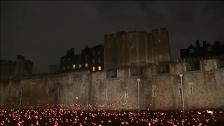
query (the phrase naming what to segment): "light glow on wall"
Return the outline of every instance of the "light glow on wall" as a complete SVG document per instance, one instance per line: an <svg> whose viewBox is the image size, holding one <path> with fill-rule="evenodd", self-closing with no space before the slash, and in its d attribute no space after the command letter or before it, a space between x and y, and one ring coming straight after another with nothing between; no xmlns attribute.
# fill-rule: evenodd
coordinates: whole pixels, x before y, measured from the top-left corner
<svg viewBox="0 0 224 126"><path fill-rule="evenodd" d="M95 71L95 67L93 65L92 70L93 71Z"/></svg>
<svg viewBox="0 0 224 126"><path fill-rule="evenodd" d="M102 70L101 66L98 66L98 70L101 71Z"/></svg>

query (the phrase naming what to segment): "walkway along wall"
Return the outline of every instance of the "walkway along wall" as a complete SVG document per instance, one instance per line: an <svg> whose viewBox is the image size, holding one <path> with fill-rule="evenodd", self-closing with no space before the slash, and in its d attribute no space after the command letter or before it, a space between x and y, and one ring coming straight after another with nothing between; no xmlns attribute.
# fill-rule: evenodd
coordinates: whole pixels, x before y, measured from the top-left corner
<svg viewBox="0 0 224 126"><path fill-rule="evenodd" d="M143 74L139 76L131 76L131 68L117 69L117 77L108 79L106 71L90 73L89 71L83 72L76 72L32 77L23 79L19 81L12 81L7 84L1 84L0 96L1 96L0 104L11 105L25 105L48 104L71 104L75 103L88 104L117 104L119 109L125 108L128 109L137 109L138 107L142 109L149 108L154 110L159 109L167 110L170 109L182 109L182 104L180 78L179 74L183 74L183 97L185 109L210 108L224 108L224 68L217 68L217 60L212 59L200 61L200 70L194 71L186 71L187 67L187 62L177 62L169 64L169 73L158 73L158 69L160 66L156 65L148 66L143 69Z"/></svg>

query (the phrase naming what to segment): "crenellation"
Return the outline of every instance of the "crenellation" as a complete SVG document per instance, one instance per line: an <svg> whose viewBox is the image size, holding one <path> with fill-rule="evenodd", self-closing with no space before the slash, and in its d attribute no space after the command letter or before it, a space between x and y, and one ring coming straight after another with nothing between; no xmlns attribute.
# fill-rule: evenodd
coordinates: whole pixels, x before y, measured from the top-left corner
<svg viewBox="0 0 224 126"><path fill-rule="evenodd" d="M224 76L224 72L217 68L216 59L201 59L202 70L198 71L186 71L185 67L186 65L186 61L176 62L169 64L170 69L170 73L158 73L158 65L150 65L146 67L143 67L143 71L142 75L132 76L130 73L131 67L126 67L117 69L117 76L114 78L107 78L107 71L95 72L90 72L86 71L80 72L73 72L47 76L36 76L23 79L20 81L11 81L11 84L1 87L2 92L0 94L4 93L4 98L1 98L1 103L10 105L13 101L19 105L51 104L70 104L74 103L87 104L89 103L94 104L108 104L110 103L117 104L119 109L126 108L133 109L138 108L137 99L138 101L138 80L139 82L139 105L141 109L148 108L155 110L160 109L168 110L169 109L181 109L180 84L180 74L183 74L183 81L185 105L186 109L199 108L223 107L224 103L223 99L224 85L223 80Z"/></svg>

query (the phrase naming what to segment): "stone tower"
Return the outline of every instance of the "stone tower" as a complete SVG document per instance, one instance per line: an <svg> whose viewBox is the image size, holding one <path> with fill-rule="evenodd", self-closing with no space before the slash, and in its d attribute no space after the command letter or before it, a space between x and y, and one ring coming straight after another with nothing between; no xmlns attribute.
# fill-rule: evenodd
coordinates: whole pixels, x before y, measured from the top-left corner
<svg viewBox="0 0 224 126"><path fill-rule="evenodd" d="M160 29L156 29L152 30L152 35L154 54L154 63L169 62L170 62L170 51L169 36L168 32L166 28L162 28Z"/></svg>
<svg viewBox="0 0 224 126"><path fill-rule="evenodd" d="M151 64L156 64L170 61L170 54L169 37L168 32L166 28L162 28L160 29L156 29L151 32L153 33L149 33L141 31L118 32L113 34L107 35L105 35L104 48L104 58L105 70L115 69L119 68L137 66L145 66Z"/></svg>

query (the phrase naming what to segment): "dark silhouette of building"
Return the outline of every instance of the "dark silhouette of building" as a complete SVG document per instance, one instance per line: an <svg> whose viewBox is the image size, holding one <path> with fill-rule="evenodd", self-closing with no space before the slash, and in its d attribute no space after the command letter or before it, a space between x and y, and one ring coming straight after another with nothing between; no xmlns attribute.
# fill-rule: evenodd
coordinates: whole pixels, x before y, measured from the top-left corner
<svg viewBox="0 0 224 126"><path fill-rule="evenodd" d="M10 79L16 78L20 78L24 76L31 75L32 73L33 64L32 61L25 59L24 56L18 55L15 61L7 60L0 60L0 65L1 77L1 81L8 81Z"/></svg>
<svg viewBox="0 0 224 126"><path fill-rule="evenodd" d="M97 45L91 48L90 48L87 46L82 50L80 54L75 54L74 49L74 48L71 49L67 51L66 55L61 57L60 62L60 71L65 72L72 71L76 71L89 70L93 72L98 71L99 71L103 70L104 64L104 49L103 45Z"/></svg>
<svg viewBox="0 0 224 126"><path fill-rule="evenodd" d="M103 70L104 66L104 46L102 45L96 45L98 46L93 46L95 47L91 48L90 54L91 58L89 58L93 61L90 61L91 72L92 71L99 71Z"/></svg>
<svg viewBox="0 0 224 126"><path fill-rule="evenodd" d="M15 66L16 64L15 69L15 75L16 77L20 77L30 75L32 74L32 69L33 65L32 61L25 59L24 56L17 56L17 58L15 62Z"/></svg>
<svg viewBox="0 0 224 126"><path fill-rule="evenodd" d="M189 71L200 70L200 59L215 58L217 59L219 63L218 62L219 66L217 67L224 67L224 43L223 43L216 41L215 41L213 45L210 44L205 41L203 41L202 46L200 43L198 39L193 46L192 43L188 48L180 50L180 56L182 60L186 60L188 64L187 66L187 70Z"/></svg>
<svg viewBox="0 0 224 126"><path fill-rule="evenodd" d="M3 81L7 81L12 77L14 76L15 68L15 62L14 62L10 60L0 60L0 73L1 71L0 75L1 83Z"/></svg>
<svg viewBox="0 0 224 126"><path fill-rule="evenodd" d="M60 60L60 69L63 71L69 71L73 69L73 64L75 64L75 60L76 60L74 52L74 48L72 48L68 50L65 56L62 56Z"/></svg>
<svg viewBox="0 0 224 126"><path fill-rule="evenodd" d="M219 59L223 59L224 57L224 43L218 42L219 41L214 42L213 46L205 41L204 40L202 46L199 41L198 39L195 43L195 46L191 44L188 48L184 49L181 49L180 51L180 55L181 59L189 60L190 59L195 58L199 59L197 58L205 58L214 57Z"/></svg>

